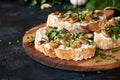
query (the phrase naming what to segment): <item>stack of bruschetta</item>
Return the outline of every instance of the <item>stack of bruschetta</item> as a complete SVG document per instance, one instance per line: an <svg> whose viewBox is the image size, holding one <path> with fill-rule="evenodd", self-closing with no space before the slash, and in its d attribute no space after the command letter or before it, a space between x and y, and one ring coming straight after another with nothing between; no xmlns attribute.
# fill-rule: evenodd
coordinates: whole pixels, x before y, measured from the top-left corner
<svg viewBox="0 0 120 80"><path fill-rule="evenodd" d="M87 10L80 11L76 13L77 12L73 12L69 11L65 13L61 12L55 12L48 15L46 26L38 29L36 32L35 43L35 48L41 52L43 52L43 54L52 58L57 57L61 59L69 60L73 60L77 61L79 60L88 59L94 57L95 55L96 48L98 48L104 50L111 49L115 48L120 47L120 17L113 17L114 15L114 10L97 10L85 9Z"/></svg>

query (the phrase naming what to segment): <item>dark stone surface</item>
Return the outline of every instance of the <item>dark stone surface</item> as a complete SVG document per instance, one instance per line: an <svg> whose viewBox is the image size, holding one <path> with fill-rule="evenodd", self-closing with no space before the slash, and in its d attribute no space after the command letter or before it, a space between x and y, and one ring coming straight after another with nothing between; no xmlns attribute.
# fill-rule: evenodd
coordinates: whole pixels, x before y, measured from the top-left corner
<svg viewBox="0 0 120 80"><path fill-rule="evenodd" d="M4 1L0 2L0 80L116 80L120 79L120 69L116 69L107 71L103 71L103 73L91 72L76 72L61 70L52 68L42 65L39 63L33 60L27 56L22 46L22 38L25 32L26 31L36 25L46 22L47 16L50 13L57 10L62 10L61 6L57 6L44 10L45 11L40 10L39 6L35 7L32 7L32 8L27 5L24 5L18 2L17 2Z"/></svg>

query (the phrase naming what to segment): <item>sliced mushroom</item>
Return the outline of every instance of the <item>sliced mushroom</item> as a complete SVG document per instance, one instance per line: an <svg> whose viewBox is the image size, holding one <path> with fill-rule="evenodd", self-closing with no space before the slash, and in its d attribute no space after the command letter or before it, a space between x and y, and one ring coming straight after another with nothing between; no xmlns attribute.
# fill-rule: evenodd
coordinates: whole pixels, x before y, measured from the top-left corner
<svg viewBox="0 0 120 80"><path fill-rule="evenodd" d="M84 38L90 38L88 39L93 38L93 33L86 33L85 35L84 33Z"/></svg>
<svg viewBox="0 0 120 80"><path fill-rule="evenodd" d="M114 10L104 10L103 13L105 15L102 15L108 19L112 18L114 15Z"/></svg>
<svg viewBox="0 0 120 80"><path fill-rule="evenodd" d="M81 46L81 42L79 41L75 42L70 46L73 48L79 48Z"/></svg>
<svg viewBox="0 0 120 80"><path fill-rule="evenodd" d="M101 29L99 25L100 23L100 21L96 21L98 22L91 23L91 24L87 26L87 28L89 31L100 32Z"/></svg>
<svg viewBox="0 0 120 80"><path fill-rule="evenodd" d="M110 37L109 33L107 31L103 30L100 32L106 37Z"/></svg>
<svg viewBox="0 0 120 80"><path fill-rule="evenodd" d="M50 47L55 48L59 47L59 43L53 42L49 42Z"/></svg>
<svg viewBox="0 0 120 80"><path fill-rule="evenodd" d="M90 21L91 19L91 17L89 16L85 16L85 20L87 21Z"/></svg>
<svg viewBox="0 0 120 80"><path fill-rule="evenodd" d="M103 9L106 10L114 10L114 17L120 16L120 8L114 7L107 7Z"/></svg>
<svg viewBox="0 0 120 80"><path fill-rule="evenodd" d="M69 43L66 39L62 39L61 41L60 39L61 44L65 45Z"/></svg>
<svg viewBox="0 0 120 80"><path fill-rule="evenodd" d="M103 14L103 10L95 10L94 13L97 14Z"/></svg>
<svg viewBox="0 0 120 80"><path fill-rule="evenodd" d="M42 10L53 6L49 5L51 4L42 4L41 7Z"/></svg>
<svg viewBox="0 0 120 80"><path fill-rule="evenodd" d="M83 44L87 44L87 40L83 39L82 39L79 41Z"/></svg>
<svg viewBox="0 0 120 80"><path fill-rule="evenodd" d="M44 41L46 40L40 40L39 43L40 45L46 42Z"/></svg>

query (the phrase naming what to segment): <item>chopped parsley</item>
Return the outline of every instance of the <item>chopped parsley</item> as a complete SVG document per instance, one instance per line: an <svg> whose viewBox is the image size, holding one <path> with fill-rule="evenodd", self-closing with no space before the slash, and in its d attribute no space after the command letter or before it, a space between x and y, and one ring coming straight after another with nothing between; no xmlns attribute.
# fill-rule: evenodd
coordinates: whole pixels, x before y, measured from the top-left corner
<svg viewBox="0 0 120 80"><path fill-rule="evenodd" d="M120 32L120 24L118 24L115 26L110 28L109 31L108 31L111 37L111 38L113 42L115 38L116 39L120 38L120 34L117 33Z"/></svg>
<svg viewBox="0 0 120 80"><path fill-rule="evenodd" d="M104 59L108 60L112 60L112 59L116 61L119 61L119 59L118 59L114 56L113 55L104 53L103 51L97 48L96 51L96 55L101 58Z"/></svg>
<svg viewBox="0 0 120 80"><path fill-rule="evenodd" d="M93 11L90 11L90 12L85 15L88 16L92 17Z"/></svg>
<svg viewBox="0 0 120 80"><path fill-rule="evenodd" d="M27 37L27 39L30 39L29 44L30 45L34 44L35 40L35 36L31 35L32 36Z"/></svg>
<svg viewBox="0 0 120 80"><path fill-rule="evenodd" d="M95 10L89 9L84 10L86 9L84 9L80 10L76 10L73 6L71 10L70 8L68 11L64 13L60 13L60 16L58 13L59 17L62 17L64 21L65 20L71 21L71 18L73 22L80 22L80 23L85 21L86 22L91 23L99 19L100 14L97 14L93 11ZM95 17L94 14L98 15ZM66 8L66 7L65 6L65 8ZM73 11L73 9L74 9L74 10ZM61 16L61 14L62 14L62 15Z"/></svg>
<svg viewBox="0 0 120 80"><path fill-rule="evenodd" d="M76 38L81 39L82 38L84 34L82 33L77 33L77 34Z"/></svg>
<svg viewBox="0 0 120 80"><path fill-rule="evenodd" d="M64 47L64 49L69 48L71 46L69 44L65 44Z"/></svg>
<svg viewBox="0 0 120 80"><path fill-rule="evenodd" d="M50 36L53 31L52 29L48 29L46 32L46 35L49 36Z"/></svg>
<svg viewBox="0 0 120 80"><path fill-rule="evenodd" d="M101 58L105 58L104 59L112 57L113 56L109 54L105 54L104 52L97 48L96 51L96 55Z"/></svg>
<svg viewBox="0 0 120 80"><path fill-rule="evenodd" d="M86 38L84 37L85 33L73 33L62 27L48 27L50 28L46 29L46 33L45 33L47 36L49 40L48 43L51 42L55 42L59 43L60 46L61 44L65 47L64 48L72 47L73 48L77 48L81 46L81 44L87 44L87 40L88 40L88 44L91 45L93 44L93 41L88 39L89 38Z"/></svg>
<svg viewBox="0 0 120 80"><path fill-rule="evenodd" d="M109 25L104 27L106 28L102 29L105 30L107 34L112 38L110 39L114 42L116 39L120 38L120 20L116 20L118 19L116 18L112 21L117 23L114 23L109 22L108 21ZM107 26L111 25L110 26L110 27ZM115 25L112 25L113 24Z"/></svg>
<svg viewBox="0 0 120 80"><path fill-rule="evenodd" d="M120 50L120 48L115 48L117 49L112 49L111 52L114 53Z"/></svg>
<svg viewBox="0 0 120 80"><path fill-rule="evenodd" d="M59 28L53 27L55 28L51 28L47 30L45 34L49 37L49 42L54 41L52 40L57 41L58 41L64 38L66 38L66 34L64 33L59 32L62 30L64 30L64 28Z"/></svg>
<svg viewBox="0 0 120 80"><path fill-rule="evenodd" d="M87 40L87 44L92 45L94 43L93 40Z"/></svg>
<svg viewBox="0 0 120 80"><path fill-rule="evenodd" d="M79 16L78 17L82 19L85 19L83 18L87 15L85 14L84 14L81 12L78 13Z"/></svg>
<svg viewBox="0 0 120 80"><path fill-rule="evenodd" d="M103 60L95 60L93 63L95 64L102 61Z"/></svg>
<svg viewBox="0 0 120 80"><path fill-rule="evenodd" d="M97 71L98 74L102 74L104 72L101 71Z"/></svg>
<svg viewBox="0 0 120 80"><path fill-rule="evenodd" d="M57 36L59 40L60 38L60 40L64 38L66 38L66 34L60 33L62 34L58 34Z"/></svg>

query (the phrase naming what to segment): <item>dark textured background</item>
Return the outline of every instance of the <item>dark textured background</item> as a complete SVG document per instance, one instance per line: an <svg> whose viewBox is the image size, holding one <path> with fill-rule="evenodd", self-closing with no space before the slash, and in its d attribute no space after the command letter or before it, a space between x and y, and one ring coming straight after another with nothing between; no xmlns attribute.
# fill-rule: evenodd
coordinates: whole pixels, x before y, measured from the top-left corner
<svg viewBox="0 0 120 80"><path fill-rule="evenodd" d="M62 10L62 5L56 6L53 7L42 11L39 6L31 8L29 5L25 5L18 1L13 1L5 0L7 1L2 0L4 1L0 1L0 80L116 80L120 79L120 69L116 69L107 71L103 71L102 73L92 72L78 72L66 71L52 68L42 65L39 63L33 60L27 56L22 46L22 38L25 32L26 31L36 25L46 22L47 16L50 13L54 11L61 10Z"/></svg>

